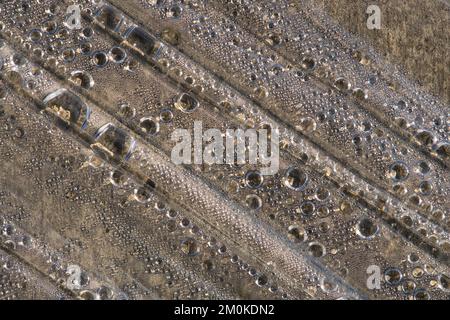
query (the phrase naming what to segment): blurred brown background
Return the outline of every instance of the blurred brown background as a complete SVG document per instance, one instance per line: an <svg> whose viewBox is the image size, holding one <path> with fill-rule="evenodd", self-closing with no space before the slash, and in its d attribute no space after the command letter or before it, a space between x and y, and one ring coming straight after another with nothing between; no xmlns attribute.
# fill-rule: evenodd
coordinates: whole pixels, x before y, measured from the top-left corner
<svg viewBox="0 0 450 320"><path fill-rule="evenodd" d="M449 53L450 49L449 33L450 27L450 3L446 0L317 0L323 7L340 25L345 27L351 32L358 34L367 40L379 50L390 61L403 67L411 79L416 81L431 93L442 98L446 103L450 103L450 79L449 75L450 65ZM368 6L373 4L380 6L382 17L382 25L381 30L369 30L366 26L367 14L365 13Z"/></svg>

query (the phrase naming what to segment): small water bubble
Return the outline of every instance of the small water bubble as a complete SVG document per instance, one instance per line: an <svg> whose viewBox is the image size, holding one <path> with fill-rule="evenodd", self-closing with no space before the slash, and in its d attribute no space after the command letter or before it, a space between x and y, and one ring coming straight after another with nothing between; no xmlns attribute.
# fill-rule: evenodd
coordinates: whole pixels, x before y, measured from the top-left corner
<svg viewBox="0 0 450 320"><path fill-rule="evenodd" d="M362 100L367 100L368 98L368 91L360 88L357 88L353 90L353 94L357 99Z"/></svg>
<svg viewBox="0 0 450 320"><path fill-rule="evenodd" d="M300 207L301 211L301 213L305 216L310 216L314 213L315 209L315 207L314 203L310 201L305 201L307 202L303 202Z"/></svg>
<svg viewBox="0 0 450 320"><path fill-rule="evenodd" d="M267 276L263 275L259 275L255 281L255 283L259 286L265 286L268 282Z"/></svg>
<svg viewBox="0 0 450 320"><path fill-rule="evenodd" d="M408 255L408 261L412 263L417 263L420 259L420 258L416 253L412 253Z"/></svg>
<svg viewBox="0 0 450 320"><path fill-rule="evenodd" d="M306 186L308 181L308 177L306 173L301 169L294 167L290 167L287 171L284 177L284 185L288 187L288 188L296 191L300 191L304 189Z"/></svg>
<svg viewBox="0 0 450 320"><path fill-rule="evenodd" d="M319 187L316 191L316 193L315 195L317 200L322 201L324 201L329 198L330 194L330 192L327 188L323 187Z"/></svg>
<svg viewBox="0 0 450 320"><path fill-rule="evenodd" d="M351 85L349 81L347 79L343 78L337 78L334 84L336 88L337 88L341 91L345 92L351 89Z"/></svg>
<svg viewBox="0 0 450 320"><path fill-rule="evenodd" d="M24 65L26 61L25 57L22 54L18 53L14 53L12 57L12 61L16 66L20 66Z"/></svg>
<svg viewBox="0 0 450 320"><path fill-rule="evenodd" d="M409 173L409 169L405 163L400 161L398 161L391 165L391 166L389 170L389 177L395 181L400 181L404 180L408 177Z"/></svg>
<svg viewBox="0 0 450 320"><path fill-rule="evenodd" d="M330 293L336 291L338 287L336 283L328 279L324 278L323 277L320 281L320 287L322 290L322 291L326 293Z"/></svg>
<svg viewBox="0 0 450 320"><path fill-rule="evenodd" d="M252 194L246 196L246 203L248 207L252 210L259 210L262 206L262 201L260 197L256 195Z"/></svg>
<svg viewBox="0 0 450 320"><path fill-rule="evenodd" d="M79 298L82 300L98 300L98 294L89 290L82 290L79 294Z"/></svg>
<svg viewBox="0 0 450 320"><path fill-rule="evenodd" d="M322 257L326 254L326 252L325 248L321 243L315 242L311 242L308 246L308 253L312 256L317 258Z"/></svg>
<svg viewBox="0 0 450 320"><path fill-rule="evenodd" d="M176 103L175 102L175 107L183 112L188 113L193 112L199 105L198 101L187 93L183 93L178 99Z"/></svg>
<svg viewBox="0 0 450 320"><path fill-rule="evenodd" d="M136 109L128 104L126 103L124 103L119 105L119 109L118 111L120 115L127 118L131 118L135 116L136 112Z"/></svg>
<svg viewBox="0 0 450 320"><path fill-rule="evenodd" d="M128 178L122 171L118 170L115 170L110 173L110 180L111 184L117 187L121 187L125 185L128 180Z"/></svg>
<svg viewBox="0 0 450 320"><path fill-rule="evenodd" d="M299 128L300 130L306 133L310 133L316 130L316 124L315 120L310 117L306 117L301 119L300 118L300 123Z"/></svg>
<svg viewBox="0 0 450 320"><path fill-rule="evenodd" d="M438 284L440 289L446 292L450 292L450 277L444 274L440 274L438 277Z"/></svg>
<svg viewBox="0 0 450 320"><path fill-rule="evenodd" d="M54 20L50 20L46 22L45 21L43 28L44 31L50 34L54 34L57 30L58 27L56 22Z"/></svg>
<svg viewBox="0 0 450 320"><path fill-rule="evenodd" d="M430 296L428 292L424 289L416 289L414 293L414 299L417 300L429 300L430 298Z"/></svg>
<svg viewBox="0 0 450 320"><path fill-rule="evenodd" d="M76 57L76 53L74 49L65 49L62 53L62 57L65 63L66 62L70 62L74 61L75 57Z"/></svg>
<svg viewBox="0 0 450 320"><path fill-rule="evenodd" d="M89 89L93 87L94 86L94 82L93 78L88 72L82 71L73 71L70 76L69 79L72 83L85 89Z"/></svg>
<svg viewBox="0 0 450 320"><path fill-rule="evenodd" d="M435 142L435 138L432 133L426 130L421 130L418 130L415 136L416 140L422 145L427 146L432 146Z"/></svg>
<svg viewBox="0 0 450 320"><path fill-rule="evenodd" d="M435 150L438 155L439 156L446 160L450 158L450 143L445 142L441 142L443 143L439 143L436 147Z"/></svg>
<svg viewBox="0 0 450 320"><path fill-rule="evenodd" d="M378 225L374 223L371 219L367 218L362 218L357 225L356 231L359 236L364 239L371 239L378 233L379 229Z"/></svg>
<svg viewBox="0 0 450 320"><path fill-rule="evenodd" d="M120 48L122 47L113 47L109 52L109 56L114 63L119 63L117 64L123 63L126 59L127 55L124 49Z"/></svg>
<svg viewBox="0 0 450 320"><path fill-rule="evenodd" d="M180 38L179 32L171 28L165 28L161 33L161 39L174 46L178 45Z"/></svg>
<svg viewBox="0 0 450 320"><path fill-rule="evenodd" d="M419 190L422 195L430 195L432 191L432 185L430 181L422 181L419 186Z"/></svg>
<svg viewBox="0 0 450 320"><path fill-rule="evenodd" d="M307 57L303 59L301 63L302 68L306 70L311 70L315 68L316 64L316 63L314 59L310 57Z"/></svg>
<svg viewBox="0 0 450 320"><path fill-rule="evenodd" d="M148 134L149 135L156 135L158 132L159 134L160 127L159 122L155 119L151 117L146 117L141 119L139 124L142 131Z"/></svg>
<svg viewBox="0 0 450 320"><path fill-rule="evenodd" d="M90 55L90 54L92 50L92 44L88 42L84 42L86 43L82 43L80 47L80 50L83 55Z"/></svg>
<svg viewBox="0 0 450 320"><path fill-rule="evenodd" d="M246 186L252 189L257 189L261 187L264 181L264 178L262 174L258 171L249 171L245 176L245 182Z"/></svg>
<svg viewBox="0 0 450 320"><path fill-rule="evenodd" d="M307 240L307 236L305 230L302 228L295 225L291 225L288 229L288 238L295 242L303 242Z"/></svg>
<svg viewBox="0 0 450 320"><path fill-rule="evenodd" d="M15 231L15 229L13 225L9 224L5 224L2 228L2 234L6 236L12 236Z"/></svg>
<svg viewBox="0 0 450 320"><path fill-rule="evenodd" d="M416 284L413 280L409 279L404 279L401 286L403 293L407 294L408 295L413 294L413 293L416 288Z"/></svg>
<svg viewBox="0 0 450 320"><path fill-rule="evenodd" d="M208 271L212 271L216 268L215 267L214 263L210 260L209 259L204 261L203 260L202 266L203 270Z"/></svg>
<svg viewBox="0 0 450 320"><path fill-rule="evenodd" d="M181 242L180 248L183 253L189 256L197 256L200 250L195 239L191 238L185 238L187 239L183 239Z"/></svg>
<svg viewBox="0 0 450 320"><path fill-rule="evenodd" d="M95 66L100 67L100 68L106 66L106 65L108 62L108 56L105 52L99 51L96 52L92 54L92 60Z"/></svg>
<svg viewBox="0 0 450 320"><path fill-rule="evenodd" d="M399 284L401 281L403 277L403 276L400 270L396 268L389 268L385 270L384 274L384 278L386 282L390 285L394 286Z"/></svg>
<svg viewBox="0 0 450 320"><path fill-rule="evenodd" d="M90 38L94 35L94 31L93 29L89 27L85 27L81 32L81 35L85 38Z"/></svg>
<svg viewBox="0 0 450 320"><path fill-rule="evenodd" d="M173 118L173 114L171 110L169 109L162 109L160 113L159 118L162 123L169 123L171 122Z"/></svg>
<svg viewBox="0 0 450 320"><path fill-rule="evenodd" d="M42 33L40 29L34 29L30 31L29 36L30 40L34 42L38 42L42 37Z"/></svg>
<svg viewBox="0 0 450 320"><path fill-rule="evenodd" d="M98 296L100 299L101 300L110 300L112 299L114 295L114 291L109 287L105 286L101 286L97 291Z"/></svg>

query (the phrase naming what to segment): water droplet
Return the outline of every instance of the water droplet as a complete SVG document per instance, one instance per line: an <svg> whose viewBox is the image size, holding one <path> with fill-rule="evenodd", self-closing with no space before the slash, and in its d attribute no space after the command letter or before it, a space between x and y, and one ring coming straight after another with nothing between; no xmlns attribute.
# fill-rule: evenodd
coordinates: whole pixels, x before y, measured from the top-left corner
<svg viewBox="0 0 450 320"><path fill-rule="evenodd" d="M185 254L189 256L194 256L198 255L199 251L200 251L198 246L196 240L192 238L185 238L187 239L183 239L180 246L181 251Z"/></svg>
<svg viewBox="0 0 450 320"><path fill-rule="evenodd" d="M245 177L245 182L246 186L252 189L257 189L261 187L263 183L264 179L263 175L258 171L248 171Z"/></svg>
<svg viewBox="0 0 450 320"><path fill-rule="evenodd" d="M308 251L310 255L317 258L319 257L323 257L326 253L325 247L321 244L317 242L311 242L308 247Z"/></svg>
<svg viewBox="0 0 450 320"><path fill-rule="evenodd" d="M193 112L197 108L199 104L197 100L188 94L187 93L183 93L178 99L176 103L175 102L175 107L181 111L187 113Z"/></svg>
<svg viewBox="0 0 450 320"><path fill-rule="evenodd" d="M252 210L259 210L262 206L262 201L260 197L256 195L252 194L246 196L246 202L248 207Z"/></svg>
<svg viewBox="0 0 450 320"><path fill-rule="evenodd" d="M114 63L119 63L117 64L123 63L126 59L127 55L124 49L121 48L116 46L117 47L113 47L109 52L109 56Z"/></svg>
<svg viewBox="0 0 450 320"><path fill-rule="evenodd" d="M386 282L390 285L398 285L401 281L403 277L403 276L400 270L396 268L389 268L385 270L384 274L384 278Z"/></svg>
<svg viewBox="0 0 450 320"><path fill-rule="evenodd" d="M307 240L307 236L305 230L297 226L293 225L290 225L288 229L288 236L292 241L299 242L303 242Z"/></svg>
<svg viewBox="0 0 450 320"><path fill-rule="evenodd" d="M300 169L295 167L290 167L287 171L284 178L284 185L291 189L296 191L300 191L304 189L306 186L308 181L308 177L307 175L304 171Z"/></svg>
<svg viewBox="0 0 450 320"><path fill-rule="evenodd" d="M140 121L140 126L142 131L143 131L149 135L155 135L159 132L160 128L159 122L155 119L150 117L145 117L147 118L142 118Z"/></svg>
<svg viewBox="0 0 450 320"><path fill-rule="evenodd" d="M356 231L359 236L364 239L371 239L378 233L379 229L378 225L375 224L372 220L367 218L362 218L357 225Z"/></svg>
<svg viewBox="0 0 450 320"><path fill-rule="evenodd" d="M76 85L81 87L85 89L89 89L93 87L94 85L94 81L92 77L88 72L82 71L73 71L69 79L72 82Z"/></svg>
<svg viewBox="0 0 450 320"><path fill-rule="evenodd" d="M90 147L98 154L103 157L109 158L113 158L114 156L118 156L127 160L131 155L135 147L136 143L134 139L130 136L123 129L119 128L112 124L108 123L103 126L96 131L95 138L96 142Z"/></svg>
<svg viewBox="0 0 450 320"><path fill-rule="evenodd" d="M91 112L90 108L75 94L65 89L60 89L48 95L43 101L44 105L47 106L45 110L51 113L56 115L60 120L59 124L65 126L70 124L74 124L78 126L83 130L87 125Z"/></svg>
<svg viewBox="0 0 450 320"><path fill-rule="evenodd" d="M315 209L315 205L310 201L305 201L307 202L303 202L300 207L301 211L304 216L310 216L314 213Z"/></svg>
<svg viewBox="0 0 450 320"><path fill-rule="evenodd" d="M105 52L99 51L95 52L94 52L92 56L92 60L95 66L100 67L100 68L106 66L106 65L108 62L108 56Z"/></svg>
<svg viewBox="0 0 450 320"><path fill-rule="evenodd" d="M390 169L389 170L389 177L393 179L395 181L400 181L404 180L408 177L409 173L409 170L406 164L402 162L398 161L391 165Z"/></svg>

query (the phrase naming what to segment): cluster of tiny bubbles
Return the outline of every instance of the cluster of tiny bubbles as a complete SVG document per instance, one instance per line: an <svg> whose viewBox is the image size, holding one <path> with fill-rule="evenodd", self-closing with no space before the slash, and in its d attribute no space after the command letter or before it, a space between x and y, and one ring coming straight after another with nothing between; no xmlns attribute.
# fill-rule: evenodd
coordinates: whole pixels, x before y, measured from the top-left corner
<svg viewBox="0 0 450 320"><path fill-rule="evenodd" d="M248 275L255 279L255 284L260 287L267 287L267 288L270 292L274 293L279 291L279 289L277 285L273 283L270 284L270 282L268 278L265 274L261 273L259 273L256 269L252 267L247 263L239 258L237 255L231 253L230 258L231 263L236 264L239 266L240 270L245 271L246 271Z"/></svg>

